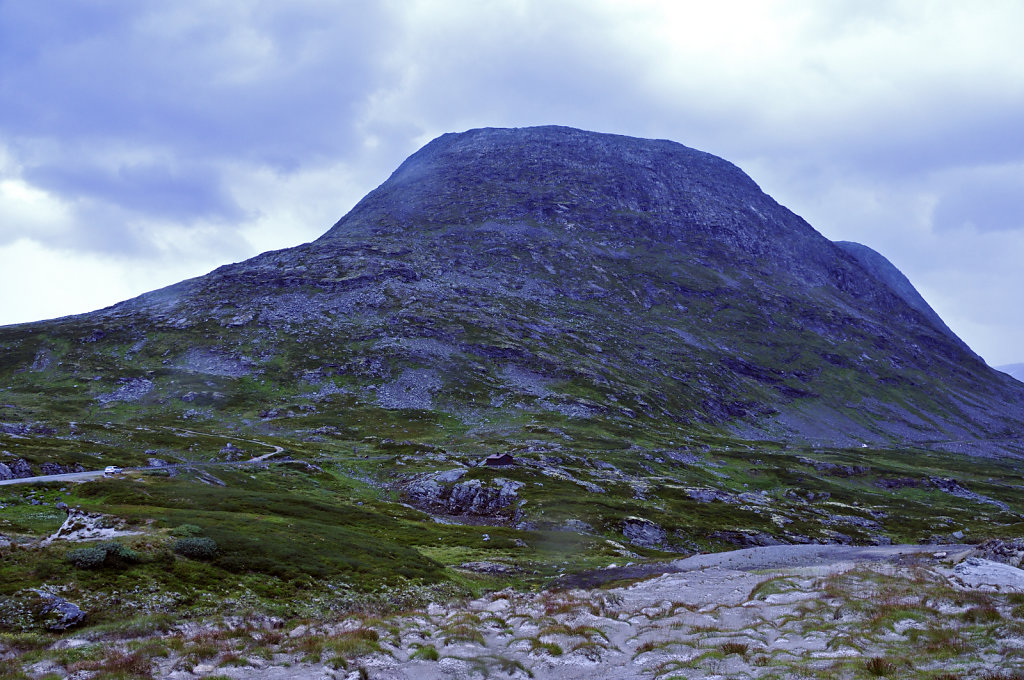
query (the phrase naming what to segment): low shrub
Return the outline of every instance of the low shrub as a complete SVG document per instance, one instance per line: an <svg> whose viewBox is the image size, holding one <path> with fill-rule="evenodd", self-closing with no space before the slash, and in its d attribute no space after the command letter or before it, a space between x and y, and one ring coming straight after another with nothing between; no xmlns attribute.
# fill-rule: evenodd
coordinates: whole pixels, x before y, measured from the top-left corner
<svg viewBox="0 0 1024 680"><path fill-rule="evenodd" d="M142 560L142 555L136 551L115 541L110 541L98 544L94 546L72 550L66 554L66 559L76 567L84 569L92 569L104 566L120 566L137 563Z"/></svg>
<svg viewBox="0 0 1024 680"><path fill-rule="evenodd" d="M187 558L201 560L211 559L216 556L218 548L217 544L213 539L206 537L189 537L176 540L172 547L174 552Z"/></svg>
<svg viewBox="0 0 1024 680"><path fill-rule="evenodd" d="M895 664L882 657L873 657L865 662L865 670L871 675L877 677L882 677L892 675L897 669Z"/></svg>
<svg viewBox="0 0 1024 680"><path fill-rule="evenodd" d="M183 538L200 536L203 532L200 526L193 524L182 524L174 529L170 532L172 536Z"/></svg>
<svg viewBox="0 0 1024 680"><path fill-rule="evenodd" d="M66 556L67 560L73 565L78 568L85 569L90 569L97 568L104 565L107 554L105 550L97 547L90 547L73 550L68 552Z"/></svg>
<svg viewBox="0 0 1024 680"><path fill-rule="evenodd" d="M141 561L142 557L138 552L120 543L111 541L99 544L97 547L105 550L108 563L136 563Z"/></svg>
<svg viewBox="0 0 1024 680"><path fill-rule="evenodd" d="M984 604L972 607L963 613L962 617L966 622L973 623L992 623L1001 621L1003 618L1001 613L995 607L990 604Z"/></svg>
<svg viewBox="0 0 1024 680"><path fill-rule="evenodd" d="M410 658L413 659L420 659L430 661L438 661L440 657L439 653L434 645L427 644L427 645L422 646L413 653Z"/></svg>
<svg viewBox="0 0 1024 680"><path fill-rule="evenodd" d="M721 645L720 648L724 654L737 654L741 656L745 656L749 649L749 645L741 642L730 641Z"/></svg>

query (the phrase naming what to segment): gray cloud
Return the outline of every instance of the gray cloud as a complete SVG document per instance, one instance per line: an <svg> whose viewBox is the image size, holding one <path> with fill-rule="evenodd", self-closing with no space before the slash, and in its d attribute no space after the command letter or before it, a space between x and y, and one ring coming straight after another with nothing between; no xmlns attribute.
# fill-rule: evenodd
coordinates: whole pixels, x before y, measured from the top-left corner
<svg viewBox="0 0 1024 680"><path fill-rule="evenodd" d="M861 241L891 257L984 356L1007 362L1024 360L1009 338L1024 336L1024 313L1003 309L998 322L990 321L1006 291L1024 288L1019 268L1024 200L1024 69L1016 33L1024 22L1024 6L1013 2L974 4L937 0L924 11L916 0L884 2L603 2L599 0L459 2L420 0L347 2L243 0L160 3L0 2L0 250L27 239L53 249L165 262L189 258L190 249L232 260L315 237L419 146L438 134L480 126L516 126L554 123L640 136L668 138L726 157L829 237Z"/></svg>
<svg viewBox="0 0 1024 680"><path fill-rule="evenodd" d="M214 167L191 164L177 168L166 162L151 161L121 164L112 168L83 163L68 162L30 168L24 174L24 178L34 185L72 200L85 198L116 205L128 211L157 213L168 219L178 221L197 217L216 216L229 220L242 218L243 211L225 191L221 176Z"/></svg>
<svg viewBox="0 0 1024 680"><path fill-rule="evenodd" d="M980 232L1015 230L1024 232L1024 164L1018 165L979 168L968 172L955 172L952 177L945 177L941 183L942 190L934 212L934 226L938 231L973 230Z"/></svg>
<svg viewBox="0 0 1024 680"><path fill-rule="evenodd" d="M114 140L172 147L177 154L228 155L287 168L303 162L310 155L333 155L347 151L358 142L351 124L352 109L372 91L377 77L377 36L387 34L389 18L373 3L351 3L344 6L269 2L208 4L183 2L166 4L133 3L76 5L69 2L56 12L52 4L6 3L0 15L0 43L14 45L1 54L6 66L0 85L6 105L0 113L0 126L23 136L58 136L66 140ZM21 17L5 16L15 10Z"/></svg>

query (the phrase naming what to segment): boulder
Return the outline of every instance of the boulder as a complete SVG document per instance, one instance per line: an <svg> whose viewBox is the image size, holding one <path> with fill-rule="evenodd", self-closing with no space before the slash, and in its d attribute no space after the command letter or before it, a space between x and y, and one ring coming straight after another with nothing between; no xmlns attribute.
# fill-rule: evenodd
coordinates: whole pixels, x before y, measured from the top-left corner
<svg viewBox="0 0 1024 680"><path fill-rule="evenodd" d="M978 557L968 557L954 567L951 579L954 585L963 589L989 592L1024 593L1024 570L1010 565Z"/></svg>
<svg viewBox="0 0 1024 680"><path fill-rule="evenodd" d="M664 546L667 536L666 531L657 524L644 518L636 517L630 517L624 520L622 533L631 544L646 548L657 549Z"/></svg>
<svg viewBox="0 0 1024 680"><path fill-rule="evenodd" d="M39 598L33 608L36 620L49 630L54 631L64 631L78 625L84 621L86 614L76 605L58 596L43 591L35 590Z"/></svg>
<svg viewBox="0 0 1024 680"><path fill-rule="evenodd" d="M8 461L5 463L0 463L0 480L6 480L20 478L25 478L34 476L30 466L25 459L17 458L12 461Z"/></svg>
<svg viewBox="0 0 1024 680"><path fill-rule="evenodd" d="M451 470L419 476L403 488L403 495L413 504L426 509L453 515L491 516L504 513L518 498L518 491L524 484L503 478L496 478L489 483L476 479L459 482L466 473L465 468Z"/></svg>
<svg viewBox="0 0 1024 680"><path fill-rule="evenodd" d="M243 450L235 446L232 442L228 442L220 449L220 453L225 456L226 456L227 460L235 460L243 456Z"/></svg>
<svg viewBox="0 0 1024 680"><path fill-rule="evenodd" d="M1010 540L991 539L976 547L973 552L973 556L1019 568L1024 568L1024 539L1018 538Z"/></svg>

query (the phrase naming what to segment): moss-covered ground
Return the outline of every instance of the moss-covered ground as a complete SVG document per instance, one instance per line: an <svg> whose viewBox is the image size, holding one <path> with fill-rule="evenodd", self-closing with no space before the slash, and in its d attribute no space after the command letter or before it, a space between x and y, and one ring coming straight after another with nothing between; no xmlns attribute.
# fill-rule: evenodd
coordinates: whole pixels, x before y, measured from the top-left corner
<svg viewBox="0 0 1024 680"><path fill-rule="evenodd" d="M816 449L707 436L669 442L651 432L629 447L602 426L577 425L570 444L563 438L565 423L533 426L526 441L505 443L518 459L514 467L491 469L478 464L494 444L483 437L477 445L446 445L444 435L398 441L382 436L304 441L257 433L204 431L197 424L136 427L117 423L80 424L71 432L24 436L0 435L0 448L28 461L57 460L96 469L103 464L143 465L146 456L193 463L168 470L141 470L81 483L48 483L0 487L0 533L12 542L0 552L0 593L8 604L2 625L10 630L33 629L37 623L18 615L17 603L36 589L58 587L62 595L86 608L92 625L134 614L192 616L263 611L299 615L346 607L356 593L371 594L383 588L468 594L508 586L534 590L560 575L618 563L669 559L682 553L719 550L766 540L874 542L968 541L1022 534L1024 506L1017 491L1024 482L1013 461L975 458L918 450ZM518 526L508 513L489 518L437 518L406 504L401 489L411 478L463 465L471 466L464 479L522 481ZM59 527L65 516L57 502L102 515L135 534L115 539L139 554L139 560L81 569L67 559L71 550L92 545L56 541L42 548L39 541ZM633 545L623 533L625 519L642 517L663 527L667 539L656 548ZM174 551L177 528L189 525L216 544L216 553L199 560ZM221 451L228 441L244 451L243 459L283 446L285 453L257 464L229 463ZM478 574L458 567L472 562L494 562L510 567L501 574ZM954 479L975 498L956 496L932 480Z"/></svg>

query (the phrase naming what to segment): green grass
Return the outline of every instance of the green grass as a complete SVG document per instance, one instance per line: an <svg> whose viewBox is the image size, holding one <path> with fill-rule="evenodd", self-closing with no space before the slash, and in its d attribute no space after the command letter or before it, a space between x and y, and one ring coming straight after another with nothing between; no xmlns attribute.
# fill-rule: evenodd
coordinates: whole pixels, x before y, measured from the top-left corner
<svg viewBox="0 0 1024 680"><path fill-rule="evenodd" d="M683 552L734 548L741 535L762 532L785 540L829 540L834 530L868 543L878 536L900 542L946 537L963 529L970 541L1024 532L1018 487L1024 482L1016 461L965 457L920 449L845 449L738 440L699 418L701 406L656 372L639 382L633 372L636 349L610 344L602 327L589 325L602 314L601 304L584 301L564 333L524 339L508 327L498 328L467 307L445 394L431 412L380 409L367 386L383 381L363 360L380 349L373 334L341 338L319 328L229 331L209 319L187 333L167 328L81 327L66 321L0 330L0 421L41 422L49 429L29 437L0 436L0 449L36 465L48 460L95 469L113 463L144 464L151 455L167 460L217 460L229 440L254 455L276 444L322 468L322 473L273 463L269 468L205 468L227 486L213 486L195 471L78 484L0 487L0 533L26 545L56 530L64 515L53 506L59 500L121 519L145 535L125 542L142 557L137 563L74 570L64 559L70 546L5 551L0 555L0 596L21 597L25 590L48 583L68 583L72 593L159 592L192 614L213 611L212 601L230 601L234 609L269 608L289 615L309 611L328 585L345 593L344 607L384 607L378 588L421 594L426 587L467 594L509 586L535 589L559 574L606 566L612 562L664 560ZM534 528L516 529L507 516L495 520L501 526L438 525L422 512L403 506L400 485L413 475L469 464L496 450L512 450L524 464L506 471L471 467L465 479L523 481L518 518ZM477 399L502 382L494 352L525 352L510 362L550 379L551 404L581 404L604 410L600 418L574 418L544 407L536 395L521 395L525 409L492 408ZM802 375L814 368L813 339L795 329L785 343L758 341L751 346L775 364L787 363L791 388L807 387ZM251 359L251 374L238 378L186 371L181 367L188 346L224 351L225 338ZM741 332L752 307L737 304L717 310L695 293L722 287L721 273L693 271L684 286L693 293L693 310ZM625 517L640 516L657 522L668 534L664 551L629 545L621 533ZM93 397L117 389L113 376L147 377L155 389L140 402L100 406ZM218 547L205 562L184 558L174 553L172 531L190 524ZM927 480L932 477L955 477L963 486L1009 504L1013 514L944 494ZM745 501L701 503L690 498L686 488L714 489L737 500L741 494L765 493L770 509ZM500 561L520 569L513 577L476 575L450 569L468 561ZM561 472L599 485L605 493L592 492L566 479L541 474L537 466L549 455ZM855 340L832 347L838 377L854 363ZM767 377L730 395L743 402L776 389ZM423 362L392 348L385 363L394 374ZM838 475L800 460L869 467L865 474ZM880 522L880 531L827 523L837 514ZM96 607L90 622L113 623L131 609ZM635 335L656 350L665 340L650 325L636 328ZM681 370L697 376L703 355L673 356ZM568 519L583 520L593 527L593 537L559 530ZM510 319L527 319L545 309L533 303L508 311ZM24 370L41 349L50 355L50 368L36 372ZM880 489L879 480L910 478L920 483L897 489ZM181 419L187 408L202 406L211 416L201 422ZM309 396L327 382L348 391L320 399ZM784 355L791 342L811 342L811 349ZM182 393L203 393L205 401L181 402ZM685 451L700 462L674 461L671 454ZM614 540L639 557L626 557L608 543ZM691 422L671 419L658 410L687 415ZM674 313L656 304L650 314ZM438 336L428 323L423 338ZM275 410L278 415L261 419L260 412ZM769 595L768 584L751 597ZM363 316L339 323L363 324Z"/></svg>

